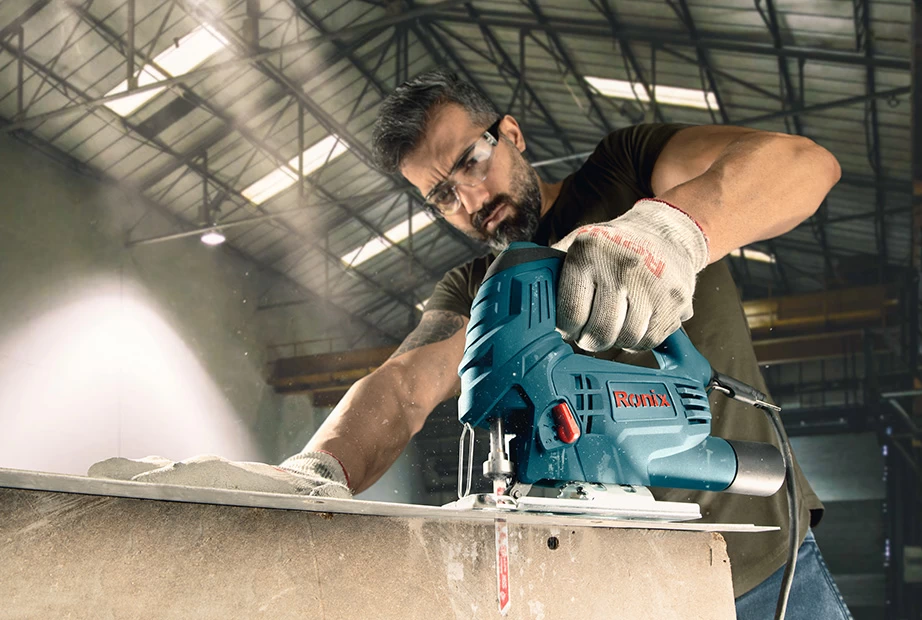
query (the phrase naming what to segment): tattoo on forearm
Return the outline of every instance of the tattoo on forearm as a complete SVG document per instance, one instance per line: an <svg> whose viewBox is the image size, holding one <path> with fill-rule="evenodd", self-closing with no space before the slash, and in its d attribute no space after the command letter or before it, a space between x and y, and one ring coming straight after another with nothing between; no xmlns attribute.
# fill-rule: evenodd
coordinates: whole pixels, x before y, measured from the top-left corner
<svg viewBox="0 0 922 620"><path fill-rule="evenodd" d="M456 334L464 325L463 317L456 313L448 311L433 310L424 313L419 325L405 339L398 349L392 354L391 359L395 358L403 354L426 345L444 341Z"/></svg>

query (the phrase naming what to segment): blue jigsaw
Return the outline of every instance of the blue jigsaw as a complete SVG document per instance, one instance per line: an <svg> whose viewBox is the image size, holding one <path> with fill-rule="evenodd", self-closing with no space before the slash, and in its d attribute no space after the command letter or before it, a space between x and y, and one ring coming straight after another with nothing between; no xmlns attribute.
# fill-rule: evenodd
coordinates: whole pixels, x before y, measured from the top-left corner
<svg viewBox="0 0 922 620"><path fill-rule="evenodd" d="M459 419L463 424L490 429L491 449L483 474L494 482L494 498L521 500L533 485L577 491L566 497L579 498L587 488L638 487L652 486L769 495L779 490L786 474L780 452L771 444L727 440L711 435L710 388L757 406L772 407L756 389L715 372L681 328L652 351L659 368L645 368L576 354L556 330L556 286L565 253L530 243L512 243L491 265L472 306L460 376Z"/></svg>

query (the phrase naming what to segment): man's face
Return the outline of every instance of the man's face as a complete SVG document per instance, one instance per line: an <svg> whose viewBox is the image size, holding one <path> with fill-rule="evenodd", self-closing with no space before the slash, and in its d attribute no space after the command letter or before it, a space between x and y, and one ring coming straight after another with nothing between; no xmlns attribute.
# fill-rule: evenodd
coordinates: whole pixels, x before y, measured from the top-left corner
<svg viewBox="0 0 922 620"><path fill-rule="evenodd" d="M521 155L524 145L518 126L509 116L500 123L500 139L494 150L486 180L475 186L457 184L457 192L461 205L456 213L444 215L447 221L470 237L486 243L494 250L500 251L513 241L529 241L537 230L541 209L541 196L537 175ZM446 104L437 109L430 120L424 137L415 150L405 158L401 166L401 173L426 196L436 184L444 181L462 154L481 137L487 128L474 124L464 109L455 104Z"/></svg>

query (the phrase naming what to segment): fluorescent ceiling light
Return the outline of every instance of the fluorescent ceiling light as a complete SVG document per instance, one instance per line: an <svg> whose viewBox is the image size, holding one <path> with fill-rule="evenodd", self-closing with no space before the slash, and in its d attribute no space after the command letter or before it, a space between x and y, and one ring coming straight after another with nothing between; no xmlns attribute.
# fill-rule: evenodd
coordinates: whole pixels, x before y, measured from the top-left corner
<svg viewBox="0 0 922 620"><path fill-rule="evenodd" d="M416 304L416 308L421 312L424 312L426 304L428 303L429 299L429 298L426 299Z"/></svg>
<svg viewBox="0 0 922 620"><path fill-rule="evenodd" d="M205 244L211 246L215 246L224 243L226 239L224 235L219 231L214 229L204 233L201 237L201 241Z"/></svg>
<svg viewBox="0 0 922 620"><path fill-rule="evenodd" d="M433 217L426 212L419 212L409 220L410 227L406 220L386 231L383 236L374 238L361 246L347 253L340 258L347 267L354 267L381 253L389 247L402 241L409 236L409 227L416 234L434 222Z"/></svg>
<svg viewBox="0 0 922 620"><path fill-rule="evenodd" d="M655 96L658 103L703 109L718 109L716 97L713 92L706 92L702 90L656 85L654 91ZM636 99L645 102L650 101L646 91L641 84L620 80L586 76L586 81L604 96L632 100Z"/></svg>
<svg viewBox="0 0 922 620"><path fill-rule="evenodd" d="M261 204L297 182L298 156L288 161L288 166L282 166L271 172L246 188L241 193L254 204ZM320 167L325 163L334 159L348 150L347 144L334 135L330 135L304 151L303 156L304 165L303 169L305 177Z"/></svg>
<svg viewBox="0 0 922 620"><path fill-rule="evenodd" d="M167 75L156 69L151 65L146 65L139 70L137 78L139 86L145 86L172 77L180 76L199 66L227 45L227 40L211 27L204 25L197 28L154 58L153 63L163 69ZM165 88L157 88L117 99L103 104L121 116L128 116L148 101L158 95ZM125 80L106 94L108 96L127 91L129 83Z"/></svg>
<svg viewBox="0 0 922 620"><path fill-rule="evenodd" d="M770 263L775 263L776 259L774 255L751 249L744 249L737 249L730 252L731 256L742 258L759 262Z"/></svg>

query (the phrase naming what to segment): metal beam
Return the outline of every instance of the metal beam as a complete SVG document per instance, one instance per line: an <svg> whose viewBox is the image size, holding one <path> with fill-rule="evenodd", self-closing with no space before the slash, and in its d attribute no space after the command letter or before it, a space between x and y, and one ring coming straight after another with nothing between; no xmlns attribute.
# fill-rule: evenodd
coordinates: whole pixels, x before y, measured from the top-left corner
<svg viewBox="0 0 922 620"><path fill-rule="evenodd" d="M730 124L730 119L721 95L715 78L711 70L711 64L707 50L702 46L700 37L694 22L690 9L686 0L678 0L678 7L670 0L666 1L674 10L679 18L685 25L695 45L695 51L698 61L699 71L703 71L706 84L702 84L702 90L710 90L713 94L716 101L722 124ZM715 123L714 113L708 101L708 110Z"/></svg>
<svg viewBox="0 0 922 620"><path fill-rule="evenodd" d="M881 282L885 280L889 255L885 213L886 207L886 195L880 183L882 172L878 111L876 98L870 98L865 105L865 135L868 160L875 179L875 203L877 214L875 220L875 229L878 251L883 260L880 263L879 277ZM874 57L873 34L871 29L870 0L853 0L854 18L857 50L869 58ZM868 65L866 69L866 81L865 92L869 94L876 92L876 74L873 65Z"/></svg>
<svg viewBox="0 0 922 620"><path fill-rule="evenodd" d="M589 1L604 15L610 27L612 34L617 41L630 76L631 70L636 75L648 98L654 113L654 117L658 122L665 123L665 118L655 96L655 83L646 79L644 72L634 53L630 42L620 35L622 28L609 0L598 0L598 6L594 0ZM655 59L656 48L654 45L652 48Z"/></svg>
<svg viewBox="0 0 922 620"><path fill-rule="evenodd" d="M126 80L128 89L137 88L137 79L135 75L135 16L135 0L127 0L128 15L127 34L128 39L127 44L127 49L124 55L127 62L127 76Z"/></svg>
<svg viewBox="0 0 922 620"><path fill-rule="evenodd" d="M588 101L592 110L596 113L604 128L606 133L610 133L613 128L599 106L583 75L577 69L575 63L570 56L557 33L551 29L545 32L554 46L568 72L574 76L579 87ZM528 6L538 21L545 25L550 23L538 4L537 0L527 0ZM524 80L524 73L522 79Z"/></svg>
<svg viewBox="0 0 922 620"><path fill-rule="evenodd" d="M17 38L17 117L24 115L24 74L25 40L24 29L20 27Z"/></svg>
<svg viewBox="0 0 922 620"><path fill-rule="evenodd" d="M261 223L280 217L307 213L314 209L326 206L338 206L343 202L375 201L405 193L401 187L380 192L371 192L334 200L320 201L314 201L309 205L303 205L293 208L274 212L264 215L223 222L182 232L129 241L126 245L130 247L142 245L147 245L199 235L212 230L222 230Z"/></svg>
<svg viewBox="0 0 922 620"><path fill-rule="evenodd" d="M771 35L772 43L776 50L782 51L784 48L778 14L775 8L773 0L765 0L766 6L765 12L761 6L761 0L756 0L755 5ZM791 78L787 58L778 55L777 62L779 72L781 95L785 110L793 110L797 105L798 99ZM796 113L791 115L796 135L803 135L803 128L799 118ZM801 93L800 101L804 100Z"/></svg>
<svg viewBox="0 0 922 620"><path fill-rule="evenodd" d="M912 0L911 71L912 84L911 105L911 158L912 218L911 222L912 238L910 264L917 273L922 273L922 0Z"/></svg>
<svg viewBox="0 0 922 620"><path fill-rule="evenodd" d="M50 0L38 0L25 9L19 16L0 28L0 41L4 40L8 37L18 32L28 20L39 12L52 1Z"/></svg>
<svg viewBox="0 0 922 620"><path fill-rule="evenodd" d="M912 194L910 223L911 233L910 262L912 273L910 284L913 288L913 303L909 309L909 355L910 371L917 388L919 383L919 343L922 312L920 312L919 301L922 296L919 288L922 284L922 0L912 0L911 45L910 51L912 64L911 77L912 90L911 99L911 129L910 133L911 153L911 180ZM919 414L918 406L920 401L916 399L912 413Z"/></svg>
<svg viewBox="0 0 922 620"><path fill-rule="evenodd" d="M794 116L806 115L833 109L881 99L888 99L906 95L910 93L911 87L899 87L883 91L871 92L860 95L807 106L795 106L780 111L768 113L739 120L734 124L747 125Z"/></svg>
<svg viewBox="0 0 922 620"><path fill-rule="evenodd" d="M767 90L749 81L722 70L715 67L711 67L712 72L717 76L740 85L756 93L765 98L780 101L784 99L776 93ZM661 46L658 49L666 54L682 60L693 65L697 64L696 59L690 57L683 53L669 47ZM653 46L653 50L658 48Z"/></svg>
<svg viewBox="0 0 922 620"><path fill-rule="evenodd" d="M798 58L801 78L799 97L794 87L790 74L788 62L786 58L779 56L777 62L780 77L779 86L781 92L782 108L786 113L784 117L786 128L790 134L789 116L792 121L795 134L804 136L804 129L797 108L804 108L803 80L804 60ZM824 259L824 273L828 276L831 272L832 261L823 221L826 214L826 207L829 203L824 199L820 209L810 217L809 221L815 237L819 240ZM779 17L773 0L766 0L766 11L761 8L761 0L755 0L755 6L771 34L773 44L776 49L782 50L784 46ZM875 90L869 90L866 95L874 94ZM787 286L786 278L782 277L783 284Z"/></svg>
<svg viewBox="0 0 922 620"><path fill-rule="evenodd" d="M193 70L184 74L110 95L96 98L88 97L81 103L23 119L4 127L2 131L9 133L36 123L96 107L127 96L199 79L214 73L226 70L246 68L255 63L272 58L281 54L311 49L319 43L336 40L341 41L349 41L375 30L379 30L409 21L415 20L466 1L467 0L445 0L439 3L425 6L399 14L326 34L313 37L287 45L244 56L237 59Z"/></svg>
<svg viewBox="0 0 922 620"><path fill-rule="evenodd" d="M528 94L555 135L559 138L566 149L571 155L575 151L566 134L550 112L542 102L525 77L519 72L514 63L499 41L488 26L480 21L480 11L467 3L465 7L468 16L479 28L483 37L490 47L499 53L501 63L496 67L500 70L505 69L517 80L521 80L523 87Z"/></svg>
<svg viewBox="0 0 922 620"><path fill-rule="evenodd" d="M884 353L890 350L884 338L875 336L862 330L845 331L822 333L785 338L777 338L753 341L753 346L759 364L777 365L812 360L829 359L846 357L862 351L867 338L873 353Z"/></svg>
<svg viewBox="0 0 922 620"><path fill-rule="evenodd" d="M899 57L876 55L871 59L857 52L792 46L776 49L772 43L753 41L751 37L713 33L701 33L697 42L686 32L638 27L624 27L619 33L626 41L694 48L698 46L705 50L788 58L801 58L812 61L861 66L872 64L877 68L909 71L909 60ZM489 27L517 29L524 28L536 31L553 30L560 34L597 38L610 39L612 35L609 25L597 21L556 16L551 24L542 24L529 14L486 10L478 10L477 24ZM470 16L459 10L442 10L426 16L421 20L438 23L470 23Z"/></svg>

